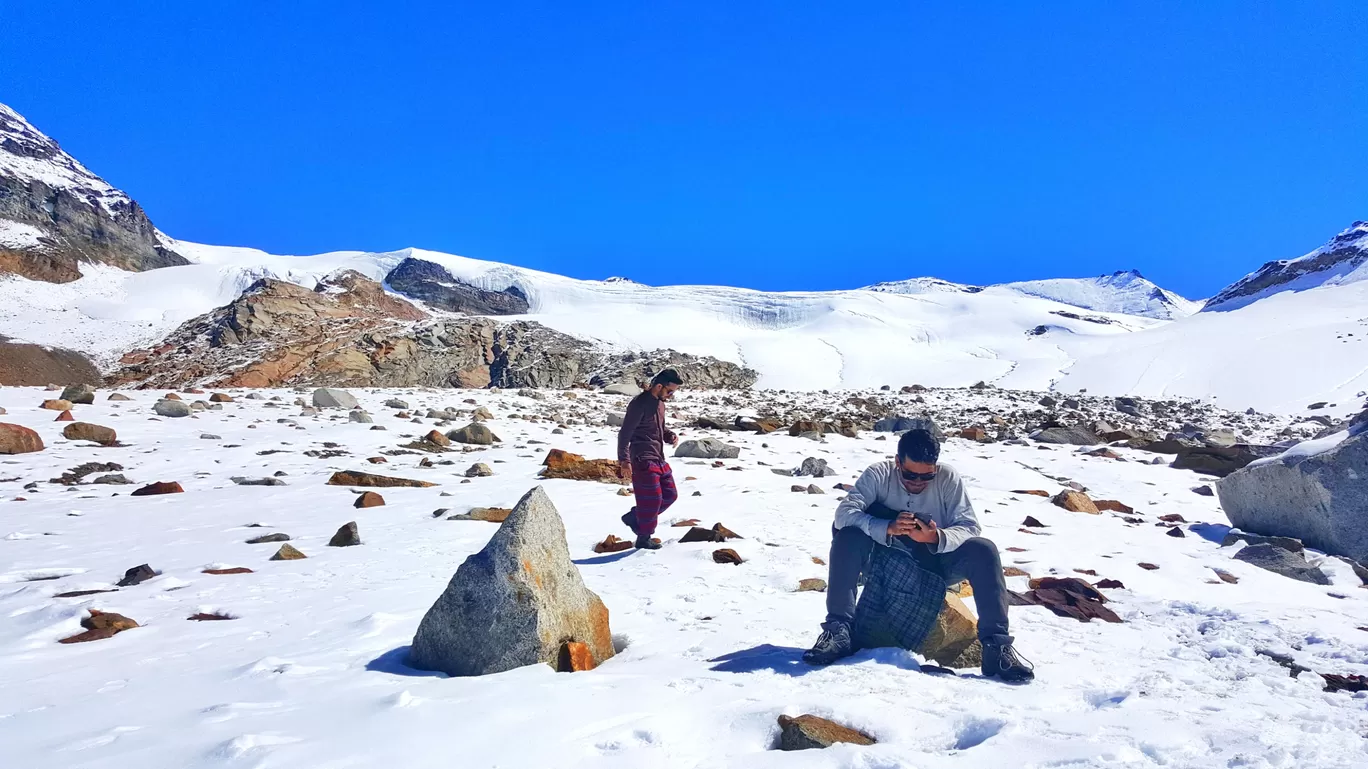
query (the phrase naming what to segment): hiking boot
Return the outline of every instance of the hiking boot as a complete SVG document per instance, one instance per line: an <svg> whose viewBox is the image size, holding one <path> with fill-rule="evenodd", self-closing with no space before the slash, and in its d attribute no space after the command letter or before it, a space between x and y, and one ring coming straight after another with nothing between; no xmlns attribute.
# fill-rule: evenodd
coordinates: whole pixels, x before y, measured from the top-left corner
<svg viewBox="0 0 1368 769"><path fill-rule="evenodd" d="M802 659L807 664L817 666L824 666L851 655L854 651L849 624L842 622L834 621L826 623L823 627L823 631L812 648L804 653Z"/></svg>
<svg viewBox="0 0 1368 769"><path fill-rule="evenodd" d="M661 543L655 541L648 535L638 535L634 546L639 549L658 550L662 547Z"/></svg>
<svg viewBox="0 0 1368 769"><path fill-rule="evenodd" d="M986 677L995 677L1005 682L1014 683L1028 682L1034 679L1033 664L1018 655L1011 644L984 644L982 648L982 674Z"/></svg>
<svg viewBox="0 0 1368 769"><path fill-rule="evenodd" d="M636 520L636 511L634 507L621 517L621 521L634 533L632 534L639 536Z"/></svg>

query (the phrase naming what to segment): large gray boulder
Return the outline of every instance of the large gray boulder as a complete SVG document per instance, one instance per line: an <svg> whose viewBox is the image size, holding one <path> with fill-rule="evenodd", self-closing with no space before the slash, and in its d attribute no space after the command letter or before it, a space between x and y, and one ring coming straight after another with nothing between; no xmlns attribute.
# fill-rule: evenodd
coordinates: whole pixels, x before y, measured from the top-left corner
<svg viewBox="0 0 1368 769"><path fill-rule="evenodd" d="M1368 558L1368 436L1364 434L1368 424L1355 427L1343 441L1324 451L1302 444L1275 458L1254 462L1217 482L1217 492L1222 506L1233 525L1245 531L1274 536L1294 537L1316 549L1362 561Z"/></svg>
<svg viewBox="0 0 1368 769"><path fill-rule="evenodd" d="M739 457L740 448L711 438L693 440L687 440L680 443L673 456L683 458L714 459L734 459Z"/></svg>
<svg viewBox="0 0 1368 769"><path fill-rule="evenodd" d="M94 404L95 391L93 387L87 384L73 384L66 387L62 392L60 399L69 401L74 404Z"/></svg>
<svg viewBox="0 0 1368 769"><path fill-rule="evenodd" d="M357 399L348 391L335 388L318 388L312 395L313 406L319 408L334 408L353 409L359 406Z"/></svg>
<svg viewBox="0 0 1368 769"><path fill-rule="evenodd" d="M183 401L177 400L164 399L156 402L153 407L154 413L163 417L174 418L191 416L192 410L189 404Z"/></svg>
<svg viewBox="0 0 1368 769"><path fill-rule="evenodd" d="M482 423L474 422L462 428L448 432L445 436L450 440L465 444L478 445L491 445L496 442L501 442L500 438L493 433L491 429Z"/></svg>
<svg viewBox="0 0 1368 769"><path fill-rule="evenodd" d="M602 392L606 394L621 395L630 396L634 397L642 392L642 388L634 384L626 383L614 383L608 385L603 388Z"/></svg>
<svg viewBox="0 0 1368 769"><path fill-rule="evenodd" d="M1043 443L1086 446L1097 445L1103 442L1100 437L1084 426L1077 426L1067 427L1061 426L1044 429L1031 434L1031 439Z"/></svg>
<svg viewBox="0 0 1368 769"><path fill-rule="evenodd" d="M556 665L568 656L561 647L588 653L591 668L615 655L609 625L609 613L599 597L585 586L569 552L561 517L540 485L524 495L482 551L467 558L420 623L411 648L409 663L419 669L438 670L454 676L484 675L540 663Z"/></svg>

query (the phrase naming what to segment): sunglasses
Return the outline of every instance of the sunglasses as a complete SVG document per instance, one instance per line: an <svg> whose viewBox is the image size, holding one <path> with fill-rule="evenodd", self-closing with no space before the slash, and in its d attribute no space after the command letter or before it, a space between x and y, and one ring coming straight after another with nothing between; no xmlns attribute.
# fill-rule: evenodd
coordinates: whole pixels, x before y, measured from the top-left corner
<svg viewBox="0 0 1368 769"><path fill-rule="evenodd" d="M900 469L899 471L902 479L905 481L914 482L924 481L928 482L934 480L938 472L922 473L918 473Z"/></svg>

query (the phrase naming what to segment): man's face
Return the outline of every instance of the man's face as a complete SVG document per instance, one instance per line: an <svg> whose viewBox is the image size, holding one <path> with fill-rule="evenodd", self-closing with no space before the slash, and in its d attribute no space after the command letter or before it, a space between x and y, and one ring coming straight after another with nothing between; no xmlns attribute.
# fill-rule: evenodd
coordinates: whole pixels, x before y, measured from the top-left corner
<svg viewBox="0 0 1368 769"><path fill-rule="evenodd" d="M676 392L679 388L679 385L674 384L660 386L661 390L658 396L660 400L665 401L671 400Z"/></svg>
<svg viewBox="0 0 1368 769"><path fill-rule="evenodd" d="M899 458L900 479L904 489L911 494L919 494L925 491L938 471L937 465L933 463L914 462L908 459Z"/></svg>

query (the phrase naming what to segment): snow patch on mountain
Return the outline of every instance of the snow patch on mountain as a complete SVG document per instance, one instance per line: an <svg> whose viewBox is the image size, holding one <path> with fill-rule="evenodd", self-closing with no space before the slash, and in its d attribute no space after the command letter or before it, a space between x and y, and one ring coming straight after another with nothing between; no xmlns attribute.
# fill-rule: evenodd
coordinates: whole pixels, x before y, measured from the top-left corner
<svg viewBox="0 0 1368 769"><path fill-rule="evenodd" d="M73 157L61 149L57 142L38 130L21 115L6 105L0 103L0 151L0 176L8 176L26 182L39 182L53 189L69 190L101 207L112 217L116 217L131 204L130 197L89 170Z"/></svg>
<svg viewBox="0 0 1368 769"><path fill-rule="evenodd" d="M1158 286L1145 278L1137 270L1127 270L1094 278L1050 279L999 284L993 287L1053 300L1085 309L1141 316L1165 320L1174 320L1191 315L1201 309L1202 303L1193 301Z"/></svg>

